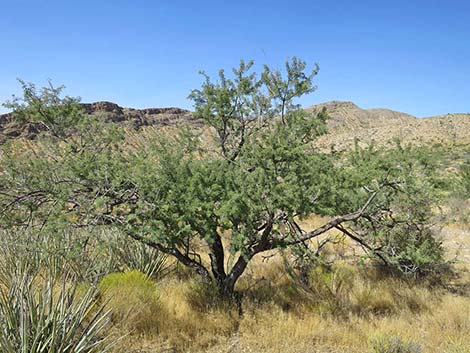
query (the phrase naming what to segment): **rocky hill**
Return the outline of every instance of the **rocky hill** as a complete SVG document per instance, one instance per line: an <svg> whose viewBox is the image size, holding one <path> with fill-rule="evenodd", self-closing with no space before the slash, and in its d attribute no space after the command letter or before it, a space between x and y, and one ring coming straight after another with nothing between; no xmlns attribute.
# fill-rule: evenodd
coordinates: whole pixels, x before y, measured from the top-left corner
<svg viewBox="0 0 470 353"><path fill-rule="evenodd" d="M404 142L419 144L427 143L458 144L470 144L470 114L450 114L425 118L417 118L411 115L386 109L363 109L351 102L332 101L310 107L305 109L315 112L325 107L330 115L329 128L329 133L318 140L320 146L329 148L333 145L336 150L343 150L353 146L356 140L361 144L376 143L380 145L388 145L398 138Z"/></svg>
<svg viewBox="0 0 470 353"><path fill-rule="evenodd" d="M366 110L359 107L352 102L344 101L331 101L306 108L306 110L318 112L325 107L330 117L329 123L328 124L330 129L350 131L387 125L392 124L406 124L416 119L416 118L408 114L385 109L372 109Z"/></svg>
<svg viewBox="0 0 470 353"><path fill-rule="evenodd" d="M312 106L305 109L316 113L325 107L331 117L328 123L330 132L319 140L319 146L326 148L333 146L337 150L343 150L352 146L356 140L363 144L374 142L381 145L388 144L398 137L402 141L420 144L425 143L452 143L465 144L470 143L470 114L454 114L425 118L417 118L411 115L386 109L363 109L351 102L333 101ZM172 126L180 124L189 124L195 127L202 127L202 122L194 118L190 111L178 108L156 108L140 109L124 108L114 103L109 102L83 103L82 105L87 113L100 116L106 119L134 129L144 128L148 126ZM10 114L0 115L0 143L6 139L18 137L33 138L40 130L40 126L32 124L24 124L20 125L13 120Z"/></svg>
<svg viewBox="0 0 470 353"><path fill-rule="evenodd" d="M147 126L168 126L187 123L197 126L202 126L201 122L193 118L191 111L178 108L154 108L142 109L124 108L114 103L108 102L96 102L94 103L85 103L81 104L85 111L89 114L103 117L103 119L121 124L125 126L137 129ZM42 127L37 124L19 124L13 120L11 114L4 114L0 116L0 143L9 138L23 137L30 139L34 138Z"/></svg>

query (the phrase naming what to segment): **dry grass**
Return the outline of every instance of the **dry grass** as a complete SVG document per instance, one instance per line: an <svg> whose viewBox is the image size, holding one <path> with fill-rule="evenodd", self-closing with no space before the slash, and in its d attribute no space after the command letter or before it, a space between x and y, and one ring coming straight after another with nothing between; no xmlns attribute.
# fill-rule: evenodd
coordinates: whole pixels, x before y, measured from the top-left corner
<svg viewBox="0 0 470 353"><path fill-rule="evenodd" d="M155 352L234 353L263 352L296 353L372 353L372 342L378 339L399 338L404 342L410 342L422 348L422 353L470 353L470 293L460 290L458 294L440 287L433 287L388 276L376 269L363 265L351 265L349 261L353 246L344 242L326 249L336 261L332 269L317 267L308 272L308 279L302 282L286 271L284 259L276 252L256 256L238 283L238 290L244 293L242 317L232 305L216 300L214 291L198 283L189 272L183 271L156 284L155 289L158 294L158 308L151 317L152 325L144 332L115 329L115 336L127 334L114 352L146 353ZM312 228L324 223L326 219L315 217L302 222L305 228ZM459 232L464 225L457 226L452 224L445 228ZM459 258L463 270L467 265L463 258ZM464 277L460 277L461 284L468 280Z"/></svg>
<svg viewBox="0 0 470 353"><path fill-rule="evenodd" d="M470 302L466 299L446 296L436 308L431 312L416 314L405 311L397 315L381 316L370 318L352 317L346 320L339 321L334 318L308 313L302 316L285 312L276 308L261 311L256 314L247 315L240 326L240 331L238 336L240 352L335 352L369 352L369 340L378 335L397 336L422 344L425 352L468 352L470 348ZM214 351L225 352L224 347L217 347Z"/></svg>
<svg viewBox="0 0 470 353"><path fill-rule="evenodd" d="M152 319L154 327L152 333L149 329L145 332L116 330L115 335L128 334L116 349L116 352L163 352L169 349L179 352L194 351L204 352L210 347L218 345L234 332L238 323L238 316L236 310L227 306L221 305L209 307L202 311L200 307L191 306L192 299L188 295L194 291L195 282L191 280L181 280L174 278L161 282L158 287L159 294L159 310L153 313Z"/></svg>
<svg viewBox="0 0 470 353"><path fill-rule="evenodd" d="M461 353L470 352L470 298L451 294L441 289L430 289L421 285L408 283L400 279L383 277L377 272L348 265L343 263L327 274L319 270L311 276L312 284L310 288L300 288L289 278L278 256L265 261L258 260L257 271L249 271L239 285L246 293L243 304L244 315L240 317L235 309L228 304L215 301L209 289L203 290L195 280L172 278L157 284L156 289L159 294L159 310L155 312L154 331L149 326L145 333L116 330L115 335L128 333L117 348L115 352L213 352L264 352L295 353L370 352L370 341L377 337L399 337L406 341L414 342L422 346L424 352Z"/></svg>

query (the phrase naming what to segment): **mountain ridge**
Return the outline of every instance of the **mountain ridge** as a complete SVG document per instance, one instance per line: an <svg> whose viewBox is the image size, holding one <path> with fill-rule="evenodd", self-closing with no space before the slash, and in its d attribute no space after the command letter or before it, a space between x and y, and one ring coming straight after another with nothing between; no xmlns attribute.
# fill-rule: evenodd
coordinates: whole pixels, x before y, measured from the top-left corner
<svg viewBox="0 0 470 353"><path fill-rule="evenodd" d="M374 143L381 145L393 144L395 139L399 139L405 143L424 144L422 143L463 144L470 143L470 114L462 113L452 113L422 118L418 118L410 114L382 108L362 109L352 102L332 101L311 106L304 109L316 112L325 107L330 117L328 124L329 133L320 137L318 145L322 147L333 147L337 150L342 150L350 148L357 142L363 145Z"/></svg>
<svg viewBox="0 0 470 353"><path fill-rule="evenodd" d="M374 143L386 144L398 138L405 142L418 143L470 143L470 114L462 113L452 113L422 118L418 118L410 114L383 108L364 109L352 102L335 100L310 106L303 109L316 113L325 108L330 116L328 123L328 134L319 138L319 145L324 148L333 146L338 150L343 150L350 147L358 141L364 144ZM198 128L203 126L203 122L195 118L191 111L175 107L134 109L123 107L107 101L80 104L88 114L102 116L106 119L137 130L150 126L162 127L183 124L188 124ZM8 139L21 137L29 139L33 139L42 128L37 124L20 124L14 121L11 113L0 115L0 144Z"/></svg>

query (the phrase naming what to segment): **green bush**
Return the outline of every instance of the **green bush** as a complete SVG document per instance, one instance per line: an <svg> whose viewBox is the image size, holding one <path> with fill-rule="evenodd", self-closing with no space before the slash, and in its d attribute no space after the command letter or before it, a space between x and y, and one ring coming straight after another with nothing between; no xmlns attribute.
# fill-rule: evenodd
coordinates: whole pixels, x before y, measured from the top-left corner
<svg viewBox="0 0 470 353"><path fill-rule="evenodd" d="M159 297L155 285L148 276L136 270L119 273L114 273L104 276L99 284L99 289L103 300L107 303L107 307L111 309L113 322L133 332L153 333L158 332L162 319L162 308L160 304Z"/></svg>
<svg viewBox="0 0 470 353"><path fill-rule="evenodd" d="M405 274L417 277L429 276L441 273L446 267L444 259L444 250L440 242L434 235L431 229L421 228L417 225L409 224L402 224L393 231L388 232L388 235L383 244L382 253L392 267Z"/></svg>
<svg viewBox="0 0 470 353"><path fill-rule="evenodd" d="M377 337L371 341L371 352L374 353L422 353L422 348L420 344L403 340L400 336L396 336L394 337Z"/></svg>
<svg viewBox="0 0 470 353"><path fill-rule="evenodd" d="M367 149L356 148L351 155L351 166L356 170L362 170L358 178L369 178L375 174L387 173L382 183L391 183L390 190L374 198L374 205L378 205L375 211L360 219L353 224L348 233L362 241L362 245L368 253L385 264L388 268L412 277L423 277L437 273L446 267L444 259L444 249L436 235L434 226L439 220L433 209L434 205L439 205L442 200L442 191L438 185L441 178L432 153L421 150L411 146L404 146L399 143L394 149L379 149L372 146Z"/></svg>

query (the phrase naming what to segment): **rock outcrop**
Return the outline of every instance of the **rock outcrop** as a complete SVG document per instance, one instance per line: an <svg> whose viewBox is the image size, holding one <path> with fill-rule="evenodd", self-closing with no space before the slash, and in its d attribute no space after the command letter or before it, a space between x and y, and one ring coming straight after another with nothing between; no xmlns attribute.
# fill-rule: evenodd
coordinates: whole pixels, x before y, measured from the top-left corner
<svg viewBox="0 0 470 353"><path fill-rule="evenodd" d="M174 107L166 108L152 108L142 109L124 108L112 102L97 102L93 103L82 103L81 105L87 114L98 116L106 120L121 124L128 127L138 129L144 126L171 126L181 124L188 124L196 126L201 126L202 122L194 118L190 111ZM42 129L39 124L26 123L20 124L14 120L11 114L0 115L0 143L4 142L6 139L11 138L23 137L29 139L33 139Z"/></svg>

